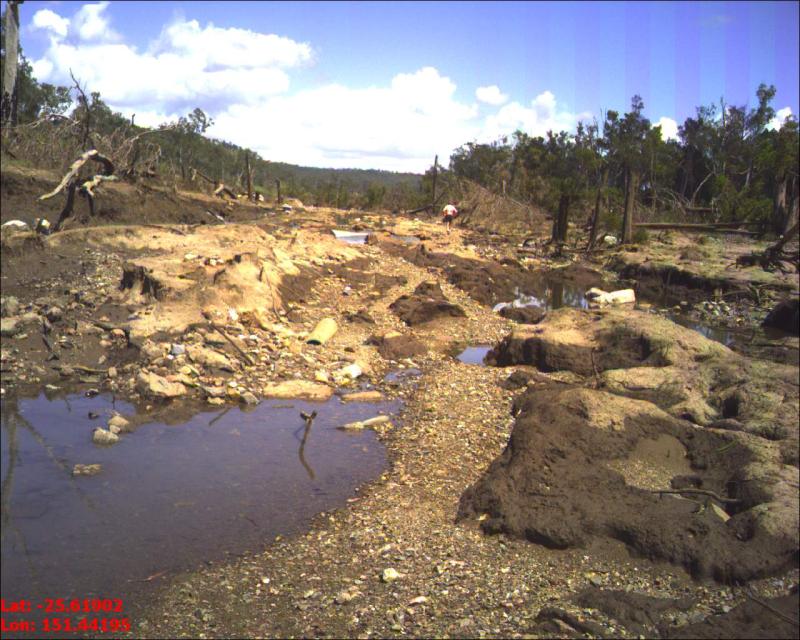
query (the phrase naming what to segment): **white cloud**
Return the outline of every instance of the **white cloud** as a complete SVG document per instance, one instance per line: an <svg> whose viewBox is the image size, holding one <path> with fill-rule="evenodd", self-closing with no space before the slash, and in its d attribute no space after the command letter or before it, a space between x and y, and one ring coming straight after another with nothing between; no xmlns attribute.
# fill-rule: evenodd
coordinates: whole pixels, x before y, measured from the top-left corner
<svg viewBox="0 0 800 640"><path fill-rule="evenodd" d="M110 2L105 1L94 4L84 4L73 17L71 23L71 27L81 40L86 41L96 40L99 41L117 41L121 36L110 27L109 19L104 14Z"/></svg>
<svg viewBox="0 0 800 640"><path fill-rule="evenodd" d="M771 120L767 126L767 128L772 129L781 129L784 123L787 118L793 115L791 107L787 106L777 111L775 117Z"/></svg>
<svg viewBox="0 0 800 640"><path fill-rule="evenodd" d="M544 135L548 129L573 131L577 121L588 114L572 114L559 106L554 95L546 90L527 105L508 101L497 86L480 87L475 96L492 110L482 113L479 104L458 100L455 82L430 65L408 73L400 73L373 87L353 89L334 82L290 93L291 73L315 61L312 45L273 34L217 26L188 19L177 20L165 26L150 44L140 49L124 41L112 29L106 3L84 5L70 21L49 10L41 10L31 25L50 34L50 46L32 65L38 80L70 85L69 69L91 91L99 91L105 102L128 117L135 112L137 125L156 125L200 107L215 119L209 135L254 149L267 159L314 166L373 168L421 172L430 166L436 153L445 165L454 149L471 140L487 142L521 129L532 135Z"/></svg>
<svg viewBox="0 0 800 640"><path fill-rule="evenodd" d="M309 62L313 56L310 46L287 38L239 29L222 29L210 24L202 29L197 21L177 21L167 26L147 50L141 53L132 45L110 41L116 36L103 13L108 3L84 5L69 23L69 34L78 34L77 39L51 38L50 46L42 57L32 63L38 80L70 85L69 69L75 70L76 77L92 91L99 91L105 101L118 109L127 108L155 113L183 113L197 106L214 112L230 104L257 103L289 89L289 77L284 69ZM57 14L51 12L39 25L62 24Z"/></svg>
<svg viewBox="0 0 800 640"><path fill-rule="evenodd" d="M54 12L48 9L43 9L36 12L32 18L32 24L34 28L49 31L54 37L61 38L66 37L70 21L60 16Z"/></svg>
<svg viewBox="0 0 800 640"><path fill-rule="evenodd" d="M661 136L663 141L672 140L678 140L678 124L674 119L664 116L662 116L658 121L653 124L653 126L661 126Z"/></svg>
<svg viewBox="0 0 800 640"><path fill-rule="evenodd" d="M477 133L477 109L454 100L455 84L431 66L410 74L397 74L387 87L352 89L336 84L298 92L293 95L275 97L260 105L234 105L216 117L210 135L254 148L264 157L294 163L333 167L380 168L398 171L422 171L432 163L436 153L445 164L452 150Z"/></svg>
<svg viewBox="0 0 800 640"><path fill-rule="evenodd" d="M475 94L477 99L481 102L494 106L500 106L508 101L508 95L502 93L497 85L492 85L488 86L477 87Z"/></svg>
<svg viewBox="0 0 800 640"><path fill-rule="evenodd" d="M531 101L530 106L525 106L516 101L506 104L495 114L488 116L484 124L481 139L486 140L496 139L500 136L512 133L518 128L532 136L545 136L549 130L556 132L563 130L573 131L578 121L588 119L593 115L589 112L574 114L564 110L559 110L556 99L553 93L549 91L544 91Z"/></svg>

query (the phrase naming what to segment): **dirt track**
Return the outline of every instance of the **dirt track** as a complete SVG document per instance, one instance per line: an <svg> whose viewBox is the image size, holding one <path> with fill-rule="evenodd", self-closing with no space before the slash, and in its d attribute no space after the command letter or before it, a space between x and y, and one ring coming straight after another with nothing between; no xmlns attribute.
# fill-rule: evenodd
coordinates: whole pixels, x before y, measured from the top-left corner
<svg viewBox="0 0 800 640"><path fill-rule="evenodd" d="M731 518L769 541L775 556L761 562L751 545L741 559L730 560L726 541L709 561L693 544L675 545L669 535L653 541L645 526L630 534L632 517L649 512L656 523L664 503L680 540L680 524L711 517L692 513L699 503L641 493L626 461L641 440L671 434L691 451L685 463L718 494L730 490L691 446L687 433L700 429L714 445L750 438L769 463L778 496L746 495L749 507L797 500L797 430L788 429L797 410L796 366L776 371L700 337L682 338L678 350L662 343L661 362L640 362L658 350L641 351L647 332L661 333L662 318L637 312L638 326L593 344L592 317L613 318L612 313L564 310L535 326L520 325L490 310L553 264L542 257L521 260L512 243L458 228L448 235L433 221L314 209L278 215L236 204L226 216L241 223L205 224L198 217L168 226L125 225L73 228L44 240L24 233L3 238L3 297L16 297L15 329L3 337L3 395L31 395L48 383L60 392L108 389L137 402L142 423L151 415L191 410L192 402L243 402L264 396L266 386L299 379L326 390L356 388L366 380L387 395L399 392L382 382L383 374L401 364L423 372L413 385L400 390L406 402L400 426L381 434L389 449L391 468L338 512L320 515L308 534L277 542L233 564L161 579L151 600L136 608L135 635L147 637L452 636L678 635L694 630L711 614L732 614L753 599L730 579L747 580L760 599L783 596L782 611L797 605L797 541L776 535L770 519ZM593 490L591 514L576 515L576 500L541 498L534 506L539 532L518 516L526 496L512 495L523 484L497 474L524 434L539 427L529 417L561 410L547 446L566 449L561 461L537 458L513 472L558 491L577 491L569 483L579 477ZM588 451L603 451L602 459L573 457L588 427L572 420L564 394L588 394L593 403L607 393L617 414L643 405L654 418L623 433L586 436ZM502 361L508 368L465 365L451 356L467 344L496 344L518 327L540 338L539 356ZM689 378L712 354L743 374L743 380L705 376L702 384L668 389L652 377L666 366ZM569 266L559 275L587 287L614 278L599 263ZM659 599L648 617L619 614L625 596L596 596L606 590ZM315 348L304 343L308 332L324 317L334 317L341 328L330 342ZM375 232L365 246L348 245L334 239L329 230L346 223ZM769 425L755 419L768 387L779 383L783 406ZM763 628L785 638L797 634L762 606ZM181 398L164 403L157 386L140 380L143 372L179 389ZM700 522L721 540L732 538L738 529L713 520ZM604 510L606 485L636 498ZM514 415L527 403L544 403L539 412L521 413L516 432ZM351 382L340 371L357 363L365 374ZM546 332L560 317L571 318L557 338ZM669 467L655 479L667 484L678 472ZM603 347L596 363L580 350ZM582 604L573 597L587 589L596 595ZM492 484L506 486L505 493L478 490ZM415 236L422 241L411 245L396 236ZM730 398L743 389L732 416ZM552 464L553 477L535 475ZM636 372L649 365L648 380ZM646 470L659 466L645 456Z"/></svg>

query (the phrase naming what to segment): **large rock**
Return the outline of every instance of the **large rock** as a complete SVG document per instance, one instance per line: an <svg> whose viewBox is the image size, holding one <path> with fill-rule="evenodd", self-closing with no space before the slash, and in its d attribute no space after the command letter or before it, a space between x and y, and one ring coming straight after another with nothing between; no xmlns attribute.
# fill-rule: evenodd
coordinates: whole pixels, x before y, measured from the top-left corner
<svg viewBox="0 0 800 640"><path fill-rule="evenodd" d="M170 399L182 396L186 394L186 389L183 384L176 382L171 382L164 378L156 374L144 371L141 371L137 377L136 389L142 396L159 398Z"/></svg>
<svg viewBox="0 0 800 640"><path fill-rule="evenodd" d="M777 306L772 309L763 322L763 326L778 329L796 336L800 334L800 300L796 298L781 301Z"/></svg>
<svg viewBox="0 0 800 640"><path fill-rule="evenodd" d="M212 349L196 345L191 345L186 348L187 353L192 362L206 367L219 369L233 371L232 363L226 356Z"/></svg>
<svg viewBox="0 0 800 640"><path fill-rule="evenodd" d="M583 388L568 388L559 385L527 391L516 403L517 418L507 449L491 464L485 475L460 498L459 518L489 515L481 522L486 533L503 532L554 548L584 547L597 537L619 540L637 554L682 565L697 576L708 576L724 582L743 581L780 572L793 564L798 554L798 469L781 464L777 447L748 434L699 428L672 417L650 403ZM682 465L691 465L691 486L733 499L733 516L726 523L709 508L701 508L707 496L694 500L659 494L653 489L686 488ZM675 459L670 445L660 449L665 438L687 453L684 462ZM646 470L641 479L632 471L638 467ZM644 487L655 476L655 486Z"/></svg>
<svg viewBox="0 0 800 640"><path fill-rule="evenodd" d="M332 388L323 384L301 380L289 380L278 383L269 384L265 386L262 393L266 397L271 398L290 399L327 400L332 396L333 392Z"/></svg>

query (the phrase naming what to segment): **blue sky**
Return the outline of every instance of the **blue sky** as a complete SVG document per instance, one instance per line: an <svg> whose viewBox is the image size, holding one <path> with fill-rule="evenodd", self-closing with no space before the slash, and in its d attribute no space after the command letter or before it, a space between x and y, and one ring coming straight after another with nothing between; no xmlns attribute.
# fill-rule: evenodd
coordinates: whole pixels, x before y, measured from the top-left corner
<svg viewBox="0 0 800 640"><path fill-rule="evenodd" d="M643 96L647 116L669 133L699 106L725 99L729 104L753 104L758 83L775 84L778 90L774 105L783 115L799 113L798 2L240 2L28 2L20 6L23 50L42 81L66 83L70 68L93 90L99 90L109 104L146 125L172 119L198 106L210 113L216 123L209 133L258 150L265 158L318 166L351 166L423 171L437 154L445 160L457 145L473 140L488 141L519 127L536 136L551 128L573 129L577 120L601 116L602 109L626 110L634 92Z"/></svg>

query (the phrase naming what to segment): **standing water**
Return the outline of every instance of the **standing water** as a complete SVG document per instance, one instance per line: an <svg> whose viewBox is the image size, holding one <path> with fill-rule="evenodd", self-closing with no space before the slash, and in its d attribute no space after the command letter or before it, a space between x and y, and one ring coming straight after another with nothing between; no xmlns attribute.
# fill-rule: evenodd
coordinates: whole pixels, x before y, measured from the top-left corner
<svg viewBox="0 0 800 640"><path fill-rule="evenodd" d="M147 424L121 436L120 443L104 448L91 443L92 429L114 409L124 414L132 412L131 406L103 397L72 396L52 401L43 396L32 400L2 399L2 597L7 601L21 599L43 602L45 598L126 598L149 577L197 567L202 561L225 559L225 555L257 550L276 535L301 531L317 513L341 506L358 485L376 478L385 466L385 450L371 430L354 433L337 430L338 425L398 410L397 402L342 404L337 397L325 402L267 400L246 413L236 406L199 414L181 425ZM99 475L72 477L74 464L102 464ZM299 412L318 412L309 430ZM102 418L89 420L90 411Z"/></svg>

